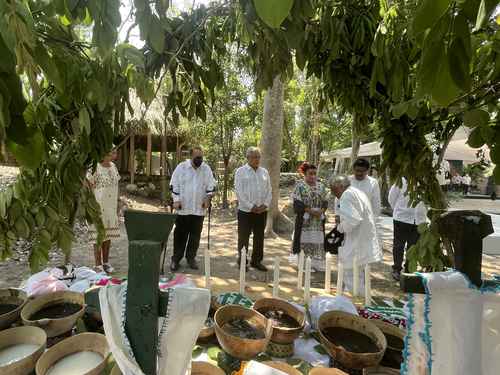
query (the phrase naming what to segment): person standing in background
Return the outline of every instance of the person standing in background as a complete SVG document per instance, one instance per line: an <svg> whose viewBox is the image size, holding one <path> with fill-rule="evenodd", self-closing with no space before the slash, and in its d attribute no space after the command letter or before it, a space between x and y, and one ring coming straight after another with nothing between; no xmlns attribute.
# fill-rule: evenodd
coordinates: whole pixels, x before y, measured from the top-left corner
<svg viewBox="0 0 500 375"><path fill-rule="evenodd" d="M394 236L393 241L393 257L394 261L392 275L395 281L399 281L401 274L405 251L415 244L416 244L420 236L418 232L418 225L426 222L426 218L427 210L424 204L420 201L414 208L410 204L407 192L407 180L403 178L401 188L394 184L390 190L388 199L393 211Z"/></svg>
<svg viewBox="0 0 500 375"><path fill-rule="evenodd" d="M380 245L382 244L381 237L382 237L382 233L380 217L381 211L381 197L379 184L377 179L367 175L370 170L370 164L367 159L359 158L353 163L353 175L350 176L351 186L365 193L372 206L373 221L375 222L377 230L377 237Z"/></svg>
<svg viewBox="0 0 500 375"><path fill-rule="evenodd" d="M272 200L272 191L270 177L267 170L260 166L261 153L259 149L255 147L250 147L247 151L246 155L247 159L247 164L239 168L235 173L235 189L238 201L238 265L240 266L241 253L242 249L248 250L250 234L253 234L253 248L252 253L251 266L256 269L262 271L267 271L267 269L262 263L264 255L264 235L267 219L267 212Z"/></svg>
<svg viewBox="0 0 500 375"><path fill-rule="evenodd" d="M197 254L205 215L210 203L216 187L216 183L211 169L203 160L203 151L201 147L195 147L190 151L191 159L180 163L173 172L170 184L173 198L173 207L176 211L177 215L176 223L174 233L174 253L172 257L170 268L173 272L178 270L180 266L180 261L185 257L190 268L195 270L199 269L195 259Z"/></svg>
<svg viewBox="0 0 500 375"><path fill-rule="evenodd" d="M94 247L95 269L99 272L113 273L114 269L109 262L109 257L111 240L120 239L120 231L118 213L119 185L120 175L113 161L116 159L116 150L112 149L97 166L94 173L88 173L87 178L88 184L93 190L97 202L101 209L101 217L104 225L105 235L103 243L99 247L97 244L97 231L94 225L90 226L89 231L89 240L94 243Z"/></svg>
<svg viewBox="0 0 500 375"><path fill-rule="evenodd" d="M463 193L464 195L468 195L472 182L472 178L468 174L464 174L462 178L463 188Z"/></svg>

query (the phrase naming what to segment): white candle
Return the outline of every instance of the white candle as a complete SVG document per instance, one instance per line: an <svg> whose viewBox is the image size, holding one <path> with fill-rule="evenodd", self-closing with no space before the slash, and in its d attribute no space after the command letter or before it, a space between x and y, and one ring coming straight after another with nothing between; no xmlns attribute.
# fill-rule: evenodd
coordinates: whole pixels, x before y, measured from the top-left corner
<svg viewBox="0 0 500 375"><path fill-rule="evenodd" d="M371 265L367 264L364 271L365 273L365 306L371 306L371 283L370 266Z"/></svg>
<svg viewBox="0 0 500 375"><path fill-rule="evenodd" d="M357 262L357 257L355 256L353 260L353 273L352 271L353 277L353 295L354 297L359 295L359 270Z"/></svg>
<svg viewBox="0 0 500 375"><path fill-rule="evenodd" d="M274 262L274 269L273 288L273 297L275 298L279 297L279 287L280 267L280 261L279 257L275 257Z"/></svg>
<svg viewBox="0 0 500 375"><path fill-rule="evenodd" d="M305 270L305 277L304 296L304 300L305 304L309 304L310 302L310 294L311 274L311 258L307 257L306 261Z"/></svg>
<svg viewBox="0 0 500 375"><path fill-rule="evenodd" d="M210 289L211 285L211 277L210 260L210 256L208 248L205 248L205 287L208 289Z"/></svg>
<svg viewBox="0 0 500 375"><path fill-rule="evenodd" d="M342 264L340 263L338 263L338 269L337 286L337 290L336 294L337 296L341 296L343 293L343 285L344 269Z"/></svg>
<svg viewBox="0 0 500 375"><path fill-rule="evenodd" d="M298 267L298 271L297 288L299 289L303 288L302 287L304 264L304 253L302 250L299 254Z"/></svg>
<svg viewBox="0 0 500 375"><path fill-rule="evenodd" d="M330 294L331 288L331 255L328 251L326 254L325 265L325 293Z"/></svg>
<svg viewBox="0 0 500 375"><path fill-rule="evenodd" d="M244 247L241 251L240 268L240 294L244 294L245 292L246 269L246 250Z"/></svg>

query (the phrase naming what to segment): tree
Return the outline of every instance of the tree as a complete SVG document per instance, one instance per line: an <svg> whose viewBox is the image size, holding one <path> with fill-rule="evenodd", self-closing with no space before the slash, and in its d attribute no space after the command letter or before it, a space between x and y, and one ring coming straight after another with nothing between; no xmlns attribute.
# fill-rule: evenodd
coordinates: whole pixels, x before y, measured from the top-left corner
<svg viewBox="0 0 500 375"><path fill-rule="evenodd" d="M266 236L274 236L274 223L281 215L278 204L280 193L280 180L281 156L283 129L283 110L284 86L279 76L274 79L273 86L266 92L264 100L263 125L261 142L262 162L262 166L268 170L270 176L272 189L272 201L269 209L268 220L266 228Z"/></svg>

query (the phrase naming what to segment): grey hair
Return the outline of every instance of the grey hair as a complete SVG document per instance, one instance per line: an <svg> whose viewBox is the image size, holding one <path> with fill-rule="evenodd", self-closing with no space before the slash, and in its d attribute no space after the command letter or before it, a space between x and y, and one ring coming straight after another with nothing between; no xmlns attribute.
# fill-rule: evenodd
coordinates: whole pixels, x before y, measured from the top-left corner
<svg viewBox="0 0 500 375"><path fill-rule="evenodd" d="M346 189L347 188L351 185L351 181L350 181L349 177L348 177L344 175L335 175L337 176L332 176L329 181L329 186L331 187L335 187L340 186Z"/></svg>
<svg viewBox="0 0 500 375"><path fill-rule="evenodd" d="M247 158L251 155L256 153L260 154L260 149L257 147L249 147L246 152L246 156Z"/></svg>

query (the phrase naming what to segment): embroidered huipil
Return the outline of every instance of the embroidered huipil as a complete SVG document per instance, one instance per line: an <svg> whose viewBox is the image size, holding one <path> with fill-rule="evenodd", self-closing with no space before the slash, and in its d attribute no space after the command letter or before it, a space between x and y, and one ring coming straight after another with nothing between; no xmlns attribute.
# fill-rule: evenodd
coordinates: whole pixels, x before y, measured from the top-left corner
<svg viewBox="0 0 500 375"><path fill-rule="evenodd" d="M205 216L205 210L202 206L204 199L215 191L216 183L212 172L208 164L204 163L196 170L192 165L191 160L186 160L177 166L172 176L170 184L174 202L180 202L182 208L176 212L180 215L188 215Z"/></svg>
<svg viewBox="0 0 500 375"><path fill-rule="evenodd" d="M259 206L264 205L269 208L272 198L272 189L269 175L267 170L260 167L255 171L250 165L246 164L238 169L235 174L235 188L238 201L238 209L249 214L254 206Z"/></svg>

